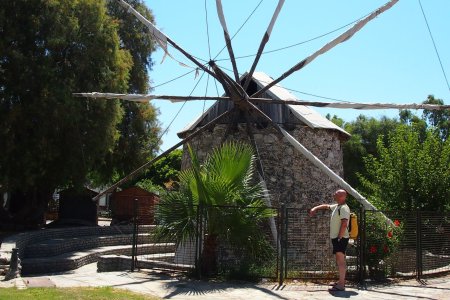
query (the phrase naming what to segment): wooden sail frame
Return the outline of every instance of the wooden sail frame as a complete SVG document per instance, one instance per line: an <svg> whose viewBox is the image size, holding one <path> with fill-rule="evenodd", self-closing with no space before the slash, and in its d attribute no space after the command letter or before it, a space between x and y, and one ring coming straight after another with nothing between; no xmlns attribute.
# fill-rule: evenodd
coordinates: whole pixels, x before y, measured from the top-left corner
<svg viewBox="0 0 450 300"><path fill-rule="evenodd" d="M450 109L450 105L440 105L416 103L403 104L389 103L373 103L351 102L339 102L317 101L309 100L287 99L279 100L268 98L258 98L250 97L249 101L257 103L278 104L283 104L309 106L324 108L351 109L364 110L389 109L412 109L445 110ZM228 101L233 101L232 97L220 96L183 96L163 95L141 94L126 94L90 92L92 93L73 93L73 96L98 99L118 99L135 102L146 103L152 100L167 100L173 103L189 101L207 100Z"/></svg>

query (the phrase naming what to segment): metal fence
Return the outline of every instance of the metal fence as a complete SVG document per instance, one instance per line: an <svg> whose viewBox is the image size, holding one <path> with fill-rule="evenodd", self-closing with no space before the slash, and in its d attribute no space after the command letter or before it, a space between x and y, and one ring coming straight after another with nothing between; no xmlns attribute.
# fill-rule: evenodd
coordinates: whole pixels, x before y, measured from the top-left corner
<svg viewBox="0 0 450 300"><path fill-rule="evenodd" d="M281 274L280 283L285 279L333 279L337 276L335 264L335 259L331 252L331 241L329 238L329 227L330 211L322 211L312 218L308 216L308 211L304 209L290 208L281 208L283 218L281 219L282 223L281 239L282 251L280 252L281 260L281 269L285 272ZM356 279L356 275L358 271L359 261L357 241L351 241L347 249L348 278Z"/></svg>
<svg viewBox="0 0 450 300"><path fill-rule="evenodd" d="M316 279L330 280L338 277L335 260L331 252L331 243L329 237L329 212L320 212L313 218L309 217L305 209L284 207L276 208L264 208L263 213L271 216L264 218L258 218L262 208L256 208L233 206L209 207L187 206L167 206L157 205L155 209L155 223L152 233L140 233L138 216L135 217L135 232L132 268L159 269L188 272L199 277L212 275L233 278L258 279L267 278L278 280L281 285L285 280L300 279ZM379 280L395 277L422 277L450 271L450 214L437 212L365 211L357 211L360 232L356 241L351 240L347 252L347 278L354 281Z"/></svg>
<svg viewBox="0 0 450 300"><path fill-rule="evenodd" d="M361 237L362 241L361 255L363 264L361 275L362 279L381 279L389 277L415 277L420 280L424 276L450 271L450 213L413 211L407 212L391 211L387 212L375 211L365 211L362 225L363 229Z"/></svg>

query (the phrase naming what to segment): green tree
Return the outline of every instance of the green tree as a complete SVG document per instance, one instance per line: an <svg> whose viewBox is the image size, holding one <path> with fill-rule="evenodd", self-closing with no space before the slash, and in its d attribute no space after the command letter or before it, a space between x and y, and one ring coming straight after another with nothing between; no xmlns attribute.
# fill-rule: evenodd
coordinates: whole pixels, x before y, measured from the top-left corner
<svg viewBox="0 0 450 300"><path fill-rule="evenodd" d="M360 114L355 121L346 123L343 128L353 136L344 144L343 149L344 173L344 177L347 182L354 187L358 187L360 183L357 174L365 174L364 159L367 155L377 156L377 142L380 136L384 144L388 143L387 135L392 131L400 124L397 120L383 117L379 120L361 115Z"/></svg>
<svg viewBox="0 0 450 300"><path fill-rule="evenodd" d="M160 143L160 129L159 122L157 118L158 113L156 109L149 104L139 104L128 102L122 102L121 107L124 111L122 120L118 125L119 137L113 150L98 168L100 172L93 175L100 175L92 178L94 182L100 184L115 181L125 176L142 165L148 160L154 157L159 149Z"/></svg>
<svg viewBox="0 0 450 300"><path fill-rule="evenodd" d="M128 12L116 1L107 1L108 14L114 18L114 22L118 23L118 31L121 47L127 49L131 54L133 61L133 65L130 73L130 77L128 89L128 93L145 93L149 91L150 87L150 80L148 72L153 67L153 61L150 55L156 49L155 44L149 33L148 28L144 25L133 15ZM155 22L152 12L148 7L146 7L142 0L127 0L127 3L134 7L139 13L154 24Z"/></svg>
<svg viewBox="0 0 450 300"><path fill-rule="evenodd" d="M142 104L134 102L128 102L124 101L121 104L124 111L124 115L119 126L120 135L110 161L110 166L104 166L115 174L115 179L125 176L154 156L159 149L160 143L160 125L157 118L158 112L156 108L150 103ZM114 18L114 22L118 23L118 31L121 47L129 51L132 57L133 65L130 71L130 76L127 93L140 93L145 94L150 91L150 80L148 71L152 69L153 63L151 55L155 50L155 44L147 28L133 15L128 12L116 1L107 1L108 14ZM149 20L154 23L154 18L150 9L146 7L142 0L130 0L126 1Z"/></svg>
<svg viewBox="0 0 450 300"><path fill-rule="evenodd" d="M244 250L244 259L257 257L256 253L260 254L267 253L271 248L266 242L260 227L261 221L273 216L272 211L265 206L263 199L263 188L261 183L254 183L255 159L252 148L246 144L228 143L215 150L208 156L203 165L200 164L194 152L189 148L192 164L192 168L183 171L179 174L180 180L180 191L170 192L162 198L156 214L159 225L158 236L169 237L178 243L194 239L197 228L198 212L205 221L205 238L202 255L203 270L208 273L216 271L218 241L224 241Z"/></svg>
<svg viewBox="0 0 450 300"><path fill-rule="evenodd" d="M381 209L398 210L406 210L417 209L437 211L450 210L450 188L450 144L448 140L443 142L432 129L427 130L425 139L421 141L420 132L413 126L401 125L388 136L389 142L387 147L380 136L377 145L378 158L370 154L365 160L366 175L361 175L360 178L367 194L376 206Z"/></svg>
<svg viewBox="0 0 450 300"><path fill-rule="evenodd" d="M166 186L170 188L171 183L179 181L178 175L181 169L181 162L183 153L182 149L176 149L170 153L153 164L143 176L143 177L151 180L155 184L162 186Z"/></svg>
<svg viewBox="0 0 450 300"><path fill-rule="evenodd" d="M80 186L86 183L87 174L98 171L97 166L103 165L114 149L120 133L116 126L121 120L122 110L117 101L92 101L72 97L73 92L92 91L127 92L129 73L133 64L130 52L119 48L118 24L107 15L105 2L92 0L38 0L34 1L18 0L4 2L0 7L0 30L2 37L0 41L0 148L2 152L0 159L0 184L3 191L9 191L13 195L10 210L16 223L36 225L41 222L45 206L55 188L69 185Z"/></svg>
<svg viewBox="0 0 450 300"><path fill-rule="evenodd" d="M336 125L342 128L346 127L344 126L345 122L341 117L340 119L337 115L333 115L331 118L331 115L328 113L326 116L326 118L332 122Z"/></svg>
<svg viewBox="0 0 450 300"><path fill-rule="evenodd" d="M162 194L166 190L173 190L178 188L177 183L179 180L178 175L181 169L182 149L176 149L153 164L145 173L129 183L129 186L136 185L148 191L153 192L158 194Z"/></svg>
<svg viewBox="0 0 450 300"><path fill-rule="evenodd" d="M135 184L137 186L149 192L156 193L154 194L160 195L164 194L165 190L164 188L159 185L154 184L151 180L147 179L143 179Z"/></svg>
<svg viewBox="0 0 450 300"><path fill-rule="evenodd" d="M450 134L450 110L429 110L425 109L422 116L424 120L425 120L438 132L442 140L447 140ZM444 103L442 99L436 99L433 95L429 95L423 103L428 104L443 105Z"/></svg>

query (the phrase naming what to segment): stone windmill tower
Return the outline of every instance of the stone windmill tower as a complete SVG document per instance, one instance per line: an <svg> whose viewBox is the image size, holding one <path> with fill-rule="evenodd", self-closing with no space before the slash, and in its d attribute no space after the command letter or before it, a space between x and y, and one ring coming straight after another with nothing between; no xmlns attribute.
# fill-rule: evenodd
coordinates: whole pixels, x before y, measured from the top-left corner
<svg viewBox="0 0 450 300"><path fill-rule="evenodd" d="M288 257L291 261L313 269L317 260L314 256L318 248L329 249L328 228L328 218L319 218L313 222L306 222L306 211L316 204L331 200L331 194L340 187L299 152L295 151L290 143L266 120L259 118L252 118L237 111L189 141L199 159L203 160L211 150L218 147L225 141L240 141L252 144L258 155L258 171L267 188L266 203L270 206L279 208L283 204L290 208L289 219L294 220L288 230L288 236L304 236L300 239L288 240L290 252ZM339 176L343 177L343 160L342 145L350 136L347 132L319 114L307 106L292 105L282 102L298 101L290 92L279 85L274 85L261 96L280 102L257 104L258 108L274 122L307 148L331 170ZM182 140L223 113L234 110L234 103L220 100L183 129L178 135ZM262 89L274 80L263 72L254 72L246 93L252 94ZM274 243L278 240L279 225L272 218L269 223ZM182 169L190 166L190 158L185 144L183 154ZM307 239L308 232L318 233L312 240ZM323 245L317 246L315 240L324 241ZM326 264L333 265L331 261L325 258Z"/></svg>

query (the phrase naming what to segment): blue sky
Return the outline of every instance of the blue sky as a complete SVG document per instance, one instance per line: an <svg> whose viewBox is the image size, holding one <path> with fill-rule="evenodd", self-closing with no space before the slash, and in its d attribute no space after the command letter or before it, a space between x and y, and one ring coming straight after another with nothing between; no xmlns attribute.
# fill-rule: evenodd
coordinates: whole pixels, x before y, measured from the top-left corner
<svg viewBox="0 0 450 300"><path fill-rule="evenodd" d="M417 0L401 0L395 6L368 24L351 39L339 45L280 83L284 87L303 93L292 92L297 98L305 100L326 100L302 93L359 102L420 103L430 94L442 99L446 104L450 104L450 94ZM308 1L286 0L265 50L272 50L302 42L334 30L364 16L383 4L387 0L348 0L342 1L322 0ZM204 0L175 1L169 0L145 0L147 6L153 11L157 26L169 37L191 54L206 60L214 58L225 45L217 14L214 0ZM153 56L155 63L150 73L151 85L156 87L152 94L214 96L223 92L218 84L218 92L213 81L208 75L195 77L193 72L168 84L160 85L192 70L167 57L161 65L163 54L159 49ZM172 123L163 138L162 151L179 142L176 133L213 104L213 100L189 102L184 105L157 100L152 103L159 109L162 128L167 128ZM276 78L291 67L349 28L345 27L339 31L289 49L263 55L256 69ZM450 81L450 0L421 0L446 74ZM235 57L255 54L278 1L264 0L232 41ZM222 0L229 33L234 35L261 0L248 0L242 1ZM317 109L322 115L335 114L347 121L352 121L360 114L378 117L385 115L396 118L398 110L363 111L344 109ZM252 57L237 60L239 73L243 73L249 69L253 61ZM217 58L219 65L231 69L226 48ZM193 66L183 55L170 46L169 51L176 59Z"/></svg>

